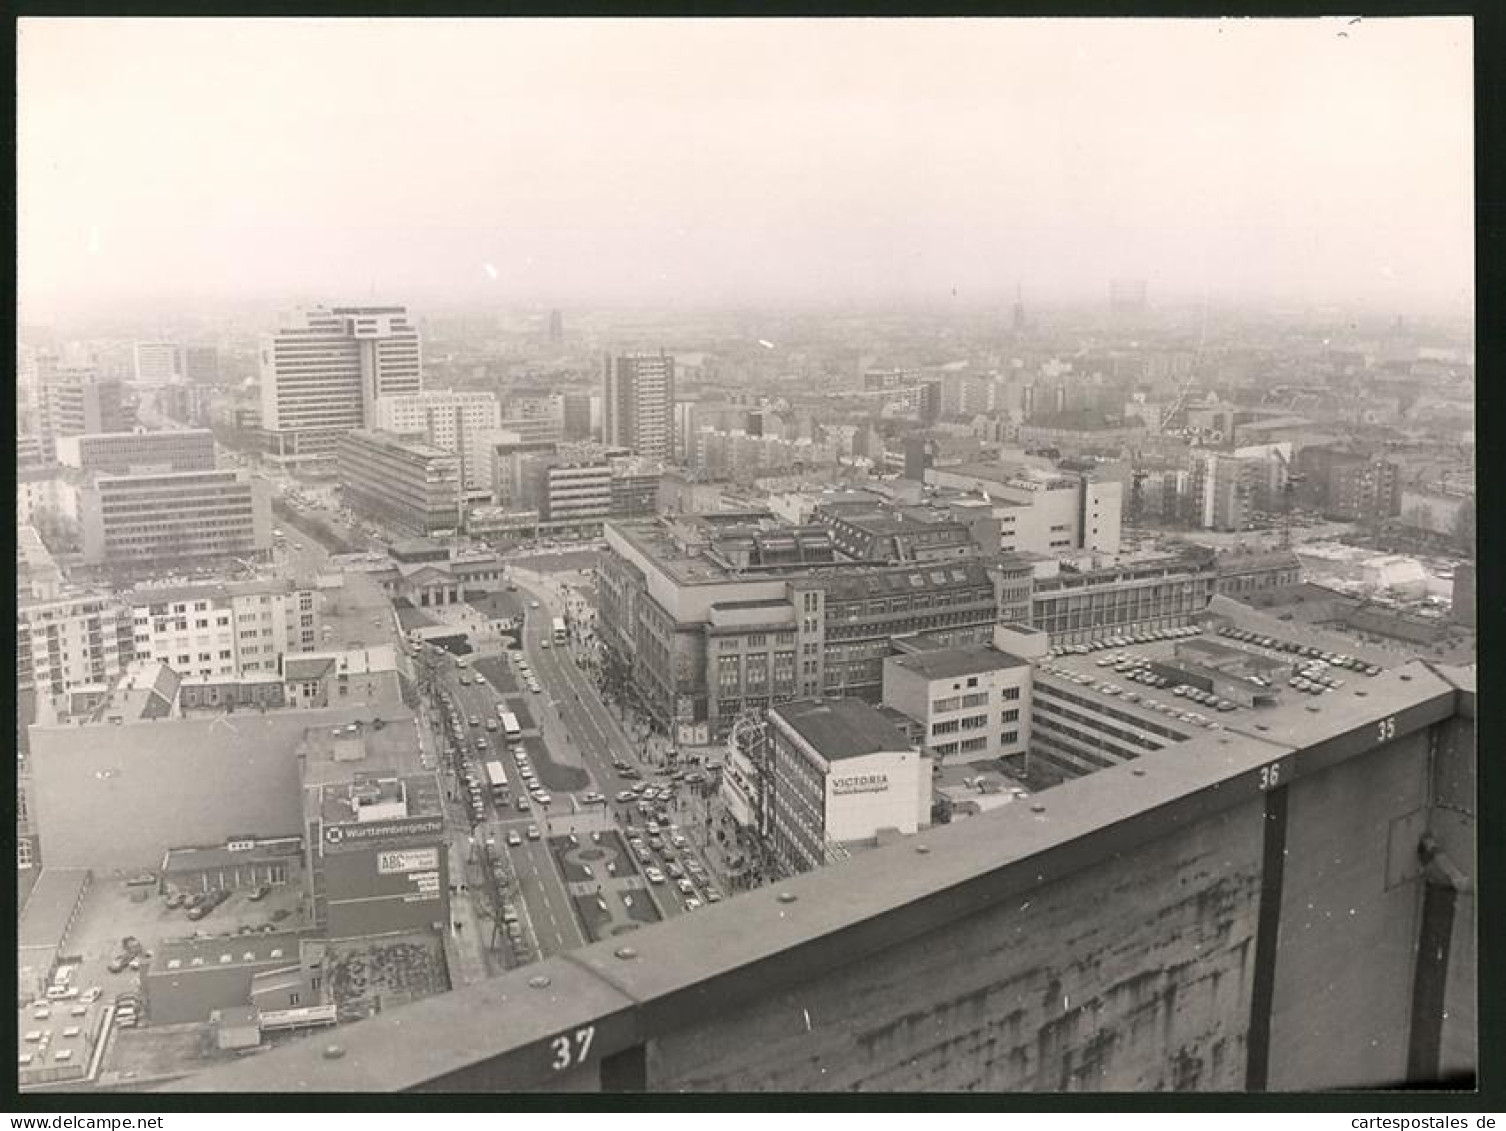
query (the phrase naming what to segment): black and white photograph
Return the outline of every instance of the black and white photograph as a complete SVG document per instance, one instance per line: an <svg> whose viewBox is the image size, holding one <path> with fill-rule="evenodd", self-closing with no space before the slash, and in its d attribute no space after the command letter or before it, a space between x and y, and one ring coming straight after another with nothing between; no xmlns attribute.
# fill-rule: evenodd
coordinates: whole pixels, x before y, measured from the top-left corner
<svg viewBox="0 0 1506 1131"><path fill-rule="evenodd" d="M850 1095L1231 1097L1474 1091L1482 1079L1477 764L1475 25L1469 16L1221 18L647 18L22 17L16 24L17 1111L264 1109L329 1095L392 1116L378 1093L463 1093L477 1112L603 1093L632 1106L674 1097Z"/></svg>

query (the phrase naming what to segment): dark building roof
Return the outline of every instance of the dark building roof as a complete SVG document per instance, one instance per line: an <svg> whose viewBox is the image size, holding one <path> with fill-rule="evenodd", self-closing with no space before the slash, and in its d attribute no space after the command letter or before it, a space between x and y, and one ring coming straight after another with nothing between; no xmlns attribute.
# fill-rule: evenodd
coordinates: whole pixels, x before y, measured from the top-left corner
<svg viewBox="0 0 1506 1131"><path fill-rule="evenodd" d="M289 657L284 664L284 678L286 682L310 681L322 679L335 667L335 658L327 656L310 658L301 658Z"/></svg>
<svg viewBox="0 0 1506 1131"><path fill-rule="evenodd" d="M909 750L912 743L876 708L858 699L798 700L771 708L771 714L776 714L828 761L888 751Z"/></svg>
<svg viewBox="0 0 1506 1131"><path fill-rule="evenodd" d="M954 648L920 651L891 659L896 665L930 679L944 679L990 671L1029 666L1028 661L985 644Z"/></svg>

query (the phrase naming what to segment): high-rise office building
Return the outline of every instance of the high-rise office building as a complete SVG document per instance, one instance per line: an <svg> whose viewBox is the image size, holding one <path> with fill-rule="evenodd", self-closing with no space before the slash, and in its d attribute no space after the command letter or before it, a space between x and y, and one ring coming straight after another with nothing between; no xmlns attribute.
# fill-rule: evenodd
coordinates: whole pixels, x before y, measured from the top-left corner
<svg viewBox="0 0 1506 1131"><path fill-rule="evenodd" d="M412 440L380 430L353 430L341 438L338 451L338 467L345 500L352 509L392 528L419 535L430 535L457 528L460 524L458 456L421 440Z"/></svg>
<svg viewBox="0 0 1506 1131"><path fill-rule="evenodd" d="M564 340L563 316L561 310L555 309L549 313L548 335L550 342L558 344Z"/></svg>
<svg viewBox="0 0 1506 1131"><path fill-rule="evenodd" d="M675 460L673 416L675 363L673 357L661 351L657 354L631 354L605 358L603 388L603 443L626 447L641 455L671 463Z"/></svg>
<svg viewBox="0 0 1506 1131"><path fill-rule="evenodd" d="M377 399L415 394L422 391L420 340L403 306L307 308L290 315L281 328L262 342L260 361L263 430L269 459L285 468L332 469L335 451L341 437L354 429L375 427Z"/></svg>
<svg viewBox="0 0 1506 1131"><path fill-rule="evenodd" d="M134 352L134 374L136 383L146 385L165 385L182 379L184 369L182 348L178 343L156 341L152 342L136 342Z"/></svg>
<svg viewBox="0 0 1506 1131"><path fill-rule="evenodd" d="M443 390L431 390L412 395L380 398L377 402L376 424L379 429L408 437L419 437L429 444L460 456L467 490L491 492L490 461L485 452L484 437L501 426L500 404L493 393Z"/></svg>

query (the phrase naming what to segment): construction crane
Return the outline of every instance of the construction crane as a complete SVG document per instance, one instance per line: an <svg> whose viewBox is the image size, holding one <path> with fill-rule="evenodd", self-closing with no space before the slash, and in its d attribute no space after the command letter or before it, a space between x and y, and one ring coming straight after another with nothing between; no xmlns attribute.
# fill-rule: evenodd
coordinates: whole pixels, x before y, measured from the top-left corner
<svg viewBox="0 0 1506 1131"><path fill-rule="evenodd" d="M1283 502L1282 511L1280 545L1283 550L1289 549L1291 544L1291 518L1292 500L1298 485L1305 480L1305 475L1292 471L1290 462L1281 448L1277 446L1272 449L1280 465L1284 469L1285 475L1281 488Z"/></svg>
<svg viewBox="0 0 1506 1131"><path fill-rule="evenodd" d="M1184 408L1192 388L1198 377L1198 365L1204 349L1206 336L1208 299L1205 291L1201 310L1199 338L1190 371L1167 412L1161 417L1161 431L1165 432L1175 418Z"/></svg>

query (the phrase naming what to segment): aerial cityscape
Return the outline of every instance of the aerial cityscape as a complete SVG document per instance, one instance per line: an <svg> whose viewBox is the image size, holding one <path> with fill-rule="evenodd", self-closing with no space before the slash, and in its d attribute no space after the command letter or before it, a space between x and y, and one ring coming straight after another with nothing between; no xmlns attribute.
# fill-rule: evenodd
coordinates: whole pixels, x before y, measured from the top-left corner
<svg viewBox="0 0 1506 1131"><path fill-rule="evenodd" d="M21 20L18 42L17 684L18 1087L27 1095L177 1092L1272 1092L1472 1085L1477 1065L1475 870L1476 480L1471 35L1469 21Z"/></svg>

